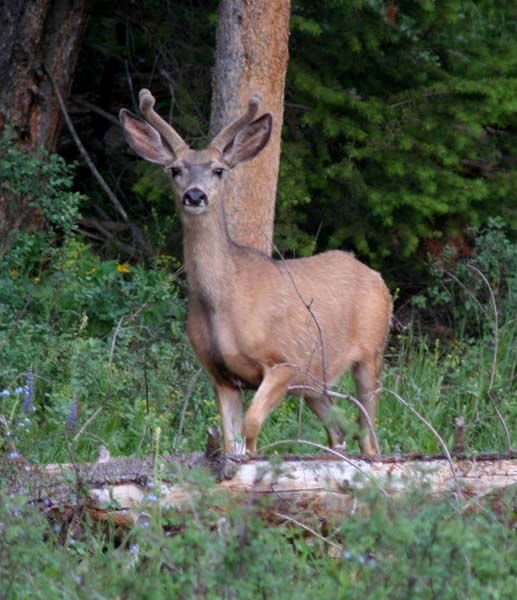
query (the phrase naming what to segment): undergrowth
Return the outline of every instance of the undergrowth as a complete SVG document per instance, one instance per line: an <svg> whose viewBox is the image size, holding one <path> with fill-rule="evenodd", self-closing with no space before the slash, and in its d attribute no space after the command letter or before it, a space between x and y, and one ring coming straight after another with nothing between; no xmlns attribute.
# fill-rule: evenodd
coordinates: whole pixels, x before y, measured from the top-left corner
<svg viewBox="0 0 517 600"><path fill-rule="evenodd" d="M122 533L114 528L102 531L87 522L80 526L66 528L26 503L24 497L10 498L0 495L0 595L4 598L225 598L244 599L267 598L369 598L373 599L428 598L452 599L469 598L514 598L517 574L515 535L510 526L508 504L498 520L489 512L470 513L451 501L429 502L416 490L402 499L386 497L372 490L363 491L359 499L367 509L348 515L325 540L306 536L303 530L287 526L269 527L251 511L226 506L225 513L215 513L213 493L207 480L191 474L198 493L188 515L147 505L149 517L142 526ZM338 548L338 552L329 552L329 545Z"/></svg>
<svg viewBox="0 0 517 600"><path fill-rule="evenodd" d="M361 500L366 508L346 518L328 537L343 549L338 556L329 557L327 541L305 538L302 530L291 527L268 527L249 511L233 508L222 521L207 507L211 484L195 473L199 501L190 515L161 511L151 502L149 523L123 535L113 529L101 532L88 523L75 530L64 529L39 506L28 504L26 498L6 496L5 483L0 481L0 598L376 598L512 598L517 591L516 548L509 507L498 521L490 511L473 514L450 501L428 502L417 491L403 499L388 499L371 491ZM21 458L38 463L96 460L102 445L113 455L152 455L204 449L207 426L219 423L212 386L191 352L185 336L185 300L182 280L162 258L149 268L97 257L72 228L77 204L65 225L53 216L52 202L46 205L47 230L36 233L20 233L12 237L0 264L0 453L13 462ZM450 448L453 441L453 418L465 418L465 451L502 450L517 443L517 338L514 310L517 288L514 268L517 246L506 237L502 222L496 222L477 234L477 256L469 263L436 264L433 283L415 302L415 310L433 310L447 321L448 337L426 335L410 326L392 333L387 349L377 431L382 452L442 452L431 424ZM324 430L298 399L287 399L272 415L259 438L262 446L289 440L273 450L281 452L315 452L301 441L324 444ZM336 415L347 427L349 449L355 450L356 410L344 397L354 390L347 375L335 389L342 394ZM57 183L69 186L65 172ZM420 414L421 420L406 408L405 402Z"/></svg>
<svg viewBox="0 0 517 600"><path fill-rule="evenodd" d="M10 446L30 460L45 462L94 459L101 444L113 454L147 454L152 447L155 430L161 428L163 451L202 449L207 426L219 423L211 384L190 350L185 334L185 304L182 281L162 264L150 269L111 260L100 260L80 238L71 235L58 251L46 255L45 264L31 252L31 234L23 234L0 265L0 409ZM498 296L490 296L488 286L476 276L472 282L465 279L465 265L457 265L458 278L463 276L463 288L450 278L440 281L440 311L449 301L452 326L462 334L444 339L417 334L411 326L405 332L392 332L386 353L383 381L384 392L379 406L378 433L382 452L440 451L439 441L397 398L406 399L451 445L454 417L465 418L467 451L502 450L509 444L493 406L498 406L515 445L515 428L509 425L517 421L517 337L513 307L517 293L516 280L509 261L501 259L486 272ZM302 439L324 443L323 429L297 398L286 400L271 416L260 437L262 446L284 439ZM481 245L475 264L482 266L494 261L494 236L500 236L496 248L516 252L498 227L486 233L491 243L485 253ZM349 432L348 446L355 449L356 408L341 398L338 415ZM345 376L336 389L341 393L355 393L350 376ZM313 448L288 443L282 451L311 452ZM432 286L424 302L438 302ZM467 299L471 302L462 314L457 307Z"/></svg>

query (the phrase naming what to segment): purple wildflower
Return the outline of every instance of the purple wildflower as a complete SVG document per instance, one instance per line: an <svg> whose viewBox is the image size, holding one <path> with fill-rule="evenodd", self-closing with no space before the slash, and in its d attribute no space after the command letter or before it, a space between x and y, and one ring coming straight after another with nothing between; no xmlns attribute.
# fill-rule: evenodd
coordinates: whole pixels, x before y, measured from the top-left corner
<svg viewBox="0 0 517 600"><path fill-rule="evenodd" d="M35 410L33 399L34 401L34 378L32 368L27 371L26 384L23 389L24 399L22 406L25 413L32 412Z"/></svg>
<svg viewBox="0 0 517 600"><path fill-rule="evenodd" d="M70 406L66 425L69 430L74 430L76 427L79 414L79 410L77 397L74 395L72 402Z"/></svg>

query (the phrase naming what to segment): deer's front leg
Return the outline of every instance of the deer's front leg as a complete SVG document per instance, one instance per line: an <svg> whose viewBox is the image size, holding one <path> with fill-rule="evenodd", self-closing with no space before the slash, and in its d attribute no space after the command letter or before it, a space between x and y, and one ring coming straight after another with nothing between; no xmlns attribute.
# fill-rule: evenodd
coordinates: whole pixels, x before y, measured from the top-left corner
<svg viewBox="0 0 517 600"><path fill-rule="evenodd" d="M289 382L293 376L292 367L283 365L268 369L257 391L245 416L243 431L246 442L246 448L249 453L256 453L257 439L264 421L278 404L287 392Z"/></svg>
<svg viewBox="0 0 517 600"><path fill-rule="evenodd" d="M226 382L215 382L215 388L218 406L222 422L224 442L224 452L227 454L245 454L245 448L243 434L243 405L240 390Z"/></svg>

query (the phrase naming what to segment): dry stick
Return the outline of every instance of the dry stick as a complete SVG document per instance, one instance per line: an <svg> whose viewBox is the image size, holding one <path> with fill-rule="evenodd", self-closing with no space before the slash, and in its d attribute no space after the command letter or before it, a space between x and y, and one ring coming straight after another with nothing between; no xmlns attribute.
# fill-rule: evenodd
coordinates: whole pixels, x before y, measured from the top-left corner
<svg viewBox="0 0 517 600"><path fill-rule="evenodd" d="M511 437L505 420L498 408L497 403L492 394L492 390L496 375L499 343L498 326L498 311L494 293L490 284L483 272L472 264L467 264L467 267L477 273L482 279L489 291L492 306L494 315L494 349L488 389L487 393L503 429L506 440L507 449L511 451Z"/></svg>
<svg viewBox="0 0 517 600"><path fill-rule="evenodd" d="M282 445L290 444L294 443L298 444L302 444L314 447L329 453L339 458L354 468L373 483L378 486L383 494L387 495L383 487L380 485L378 480L373 477L346 456L335 450L324 446L320 444L306 440L300 439L293 440L292 438L271 443L261 447L260 451Z"/></svg>
<svg viewBox="0 0 517 600"><path fill-rule="evenodd" d="M87 101L81 98L73 98L73 102L83 106L89 110L103 117L114 125L115 125L121 128L121 124L119 120L115 116L99 107L98 106Z"/></svg>
<svg viewBox="0 0 517 600"><path fill-rule="evenodd" d="M466 285L462 283L460 279L451 272L443 268L444 273L449 277L467 293L471 298L478 306L481 312L486 312L486 309L476 297L474 293L468 289Z"/></svg>
<svg viewBox="0 0 517 600"><path fill-rule="evenodd" d="M85 430L102 411L103 409L103 405L102 405L98 407L98 408L87 420L83 425L81 428L75 435L72 439L73 442L76 442Z"/></svg>
<svg viewBox="0 0 517 600"><path fill-rule="evenodd" d="M173 447L175 450L179 441L181 436L186 412L189 401L194 391L197 382L199 378L203 371L200 367L193 376L190 381L187 389L185 395L181 414L177 432L173 443Z"/></svg>
<svg viewBox="0 0 517 600"><path fill-rule="evenodd" d="M279 255L297 295L308 311L311 317L315 323L318 330L319 339L321 351L323 382L323 394L327 395L326 358L325 347L324 347L322 330L319 322L311 307L313 302L312 298L308 304L304 299L299 290L296 284L285 259L273 241L272 243L272 247Z"/></svg>
<svg viewBox="0 0 517 600"><path fill-rule="evenodd" d="M378 439L376 435L375 429L369 415L364 407L356 398L349 394L343 394L327 390L327 394L328 396L347 400L353 403L360 411L365 417L369 431L372 436L377 454L380 454L380 448L378 443ZM318 390L309 386L291 386L287 389L291 390L304 389L310 391L315 391L316 393L320 393Z"/></svg>
<svg viewBox="0 0 517 600"><path fill-rule="evenodd" d="M108 365L110 377L111 379L112 373L112 366L114 355L115 348L117 339L123 322L126 319L130 320L134 319L148 306L149 302L144 302L138 309L129 315L123 315L120 319L116 327L114 332L110 349L110 353Z"/></svg>
<svg viewBox="0 0 517 600"><path fill-rule="evenodd" d="M127 60L125 60L124 63L126 76L131 97L134 111L135 113L139 113L139 108L135 92L131 75L129 69L129 65Z"/></svg>
<svg viewBox="0 0 517 600"><path fill-rule="evenodd" d="M392 390L385 388L380 388L382 391L390 393L392 395L407 408L423 423L424 423L433 434L440 444L443 450L450 467L458 496L462 495L452 458L450 453L444 440L429 421L424 417L413 407L397 393Z"/></svg>
<svg viewBox="0 0 517 600"><path fill-rule="evenodd" d="M307 531L313 535L327 544L337 549L340 553L344 550L342 546L334 542L323 536L310 527L291 517L287 515L281 513L275 512L274 515L287 521L291 522L296 525Z"/></svg>
<svg viewBox="0 0 517 600"><path fill-rule="evenodd" d="M326 355L323 340L323 334L319 321L311 308L313 300L308 304L306 303L298 289L288 267L284 257L273 242L273 249L279 254L288 274L296 293L307 309L311 317L315 323L318 331L321 353L323 380L322 385L323 389L320 393L328 397L339 397L351 400L360 410L366 418L369 431L372 436L374 442L376 453L380 455L380 449L373 424L366 410L361 403L351 396L338 395L328 390L326 371ZM300 388L305 386L292 386L291 389Z"/></svg>
<svg viewBox="0 0 517 600"><path fill-rule="evenodd" d="M53 77L43 64L43 69L50 81L53 90L56 96L67 127L79 151L96 179L101 187L105 192L116 210L125 222L130 221L127 214L117 197L106 182L95 166L79 137L72 122L65 105L63 98Z"/></svg>
<svg viewBox="0 0 517 600"><path fill-rule="evenodd" d="M119 320L114 332L111 345L108 366L109 373L111 380L112 372L112 366L115 348L118 335L123 322L126 317L124 314Z"/></svg>

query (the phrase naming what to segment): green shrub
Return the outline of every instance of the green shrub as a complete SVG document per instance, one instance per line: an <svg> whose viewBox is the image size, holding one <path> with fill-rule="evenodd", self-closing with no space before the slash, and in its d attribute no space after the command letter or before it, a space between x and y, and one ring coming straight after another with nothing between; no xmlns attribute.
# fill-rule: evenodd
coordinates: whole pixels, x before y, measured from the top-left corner
<svg viewBox="0 0 517 600"><path fill-rule="evenodd" d="M245 510L224 504L225 514L209 507L218 504L205 477L193 472L188 478L196 492L190 513L146 507L151 519L146 527L136 527L125 535L103 532L90 525L76 521L72 527L61 526L53 517L47 522L43 511L26 504L23 497L7 498L0 488L0 591L7 600L30 598L208 598L253 599L257 598L314 599L322 598L364 599L412 598L416 599L513 598L517 571L515 560L515 533L510 530L511 495L501 501L500 523L489 511L474 513L449 500L430 501L417 492L411 492L404 498L388 498L374 491L363 491L358 498L363 509L347 516L332 530L329 541L343 549L331 559L326 541L308 535L306 530L288 525L269 527L256 516L251 508ZM319 528L316 518L311 526Z"/></svg>
<svg viewBox="0 0 517 600"><path fill-rule="evenodd" d="M37 214L38 232L24 233L15 228L10 231L7 238L0 241L2 251L10 250L9 261L19 269L31 269L36 272L39 267L44 264L48 257L48 252L58 237L68 237L75 229L79 213L80 203L85 200L84 196L73 190L74 165L67 164L59 155L48 153L42 149L32 153L21 150L16 146L12 135L2 135L0 139L0 181L3 189L10 197L19 215L32 212Z"/></svg>

